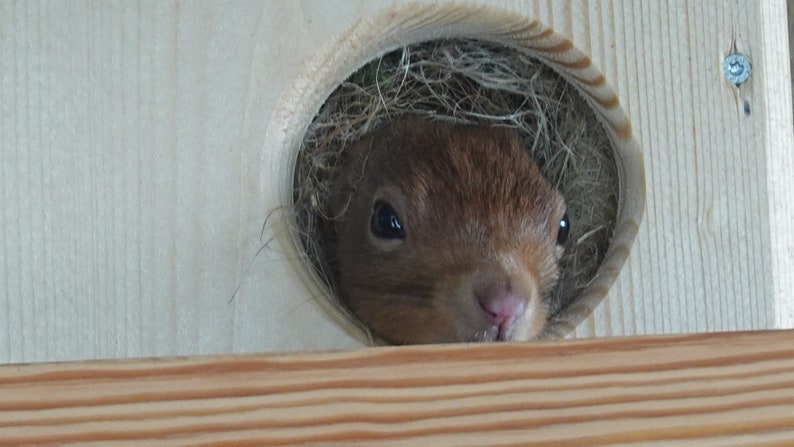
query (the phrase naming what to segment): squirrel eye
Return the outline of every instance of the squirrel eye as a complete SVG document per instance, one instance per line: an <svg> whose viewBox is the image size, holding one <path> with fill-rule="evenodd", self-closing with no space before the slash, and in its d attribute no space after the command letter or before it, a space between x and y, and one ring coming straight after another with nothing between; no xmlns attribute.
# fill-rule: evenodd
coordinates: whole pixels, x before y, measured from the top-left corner
<svg viewBox="0 0 794 447"><path fill-rule="evenodd" d="M559 222L559 226L557 236L557 245L563 245L567 239L570 231L570 222L566 212L563 217Z"/></svg>
<svg viewBox="0 0 794 447"><path fill-rule="evenodd" d="M404 239L405 232L399 217L394 209L388 202L382 201L376 201L374 206L370 224L370 230L374 236L380 239Z"/></svg>

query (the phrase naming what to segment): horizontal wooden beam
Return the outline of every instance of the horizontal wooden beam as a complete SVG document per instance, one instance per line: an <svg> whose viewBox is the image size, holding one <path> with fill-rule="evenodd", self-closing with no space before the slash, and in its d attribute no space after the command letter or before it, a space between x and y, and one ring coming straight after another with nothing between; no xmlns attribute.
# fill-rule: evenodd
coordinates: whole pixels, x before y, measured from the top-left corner
<svg viewBox="0 0 794 447"><path fill-rule="evenodd" d="M342 352L184 358L45 364L8 365L0 367L0 446L59 443L139 445L361 445L589 445L646 443L654 445L791 445L794 441L794 331L765 332L547 342L524 344L452 345L374 348Z"/></svg>

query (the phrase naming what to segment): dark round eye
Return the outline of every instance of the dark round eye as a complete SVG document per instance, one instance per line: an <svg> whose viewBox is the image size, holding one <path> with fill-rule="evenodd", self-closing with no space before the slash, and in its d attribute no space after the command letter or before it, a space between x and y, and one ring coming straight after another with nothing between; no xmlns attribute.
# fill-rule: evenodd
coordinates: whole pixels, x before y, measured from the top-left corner
<svg viewBox="0 0 794 447"><path fill-rule="evenodd" d="M405 232L399 217L394 209L388 202L382 201L376 201L374 205L373 212L370 224L370 230L375 237L382 239L403 239L405 236Z"/></svg>
<svg viewBox="0 0 794 447"><path fill-rule="evenodd" d="M563 217L559 222L559 226L557 236L557 245L563 245L567 239L570 231L570 224L569 219L566 212Z"/></svg>

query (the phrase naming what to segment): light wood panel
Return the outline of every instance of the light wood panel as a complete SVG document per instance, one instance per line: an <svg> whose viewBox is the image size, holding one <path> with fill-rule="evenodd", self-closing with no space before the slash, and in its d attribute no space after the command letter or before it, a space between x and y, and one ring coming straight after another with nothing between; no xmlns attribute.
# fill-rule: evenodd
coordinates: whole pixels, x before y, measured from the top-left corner
<svg viewBox="0 0 794 447"><path fill-rule="evenodd" d="M409 21L405 2L292 2L0 2L0 362L360 347L361 341L330 316L300 267L280 209L288 196L289 169L294 149L276 143L294 140L311 117L311 106L296 111L295 104L319 104L333 80L314 76L322 63L339 78L356 67L336 67L332 54L367 50L366 40L342 40L345 32L396 11L393 31L430 25ZM794 203L788 197L794 183L792 120L785 26L785 1L588 1L484 1L476 2L544 23L591 57L621 100L645 159L647 211L629 259L604 303L574 334L578 337L794 327L794 231ZM735 36L737 48L753 61L752 79L739 90L723 82L720 65ZM752 114L741 113L746 100Z"/></svg>
<svg viewBox="0 0 794 447"><path fill-rule="evenodd" d="M375 348L351 352L25 365L0 367L0 446L38 445L64 442L82 445L233 445L237 446L302 445L564 446L633 445L675 446L790 445L794 442L794 332L761 332L658 338L608 339L531 344L463 345L399 348Z"/></svg>

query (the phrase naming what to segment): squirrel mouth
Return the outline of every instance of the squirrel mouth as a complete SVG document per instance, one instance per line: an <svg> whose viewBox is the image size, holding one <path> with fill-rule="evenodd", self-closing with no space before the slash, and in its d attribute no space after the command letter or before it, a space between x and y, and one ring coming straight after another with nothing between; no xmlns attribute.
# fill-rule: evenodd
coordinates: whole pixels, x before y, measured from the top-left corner
<svg viewBox="0 0 794 447"><path fill-rule="evenodd" d="M501 324L499 325L491 325L484 331L474 337L474 341L481 342L508 342L512 340L510 336L511 330L511 324Z"/></svg>
<svg viewBox="0 0 794 447"><path fill-rule="evenodd" d="M512 324L510 323L501 323L497 328L497 335L495 341L502 342L511 340L508 337Z"/></svg>

